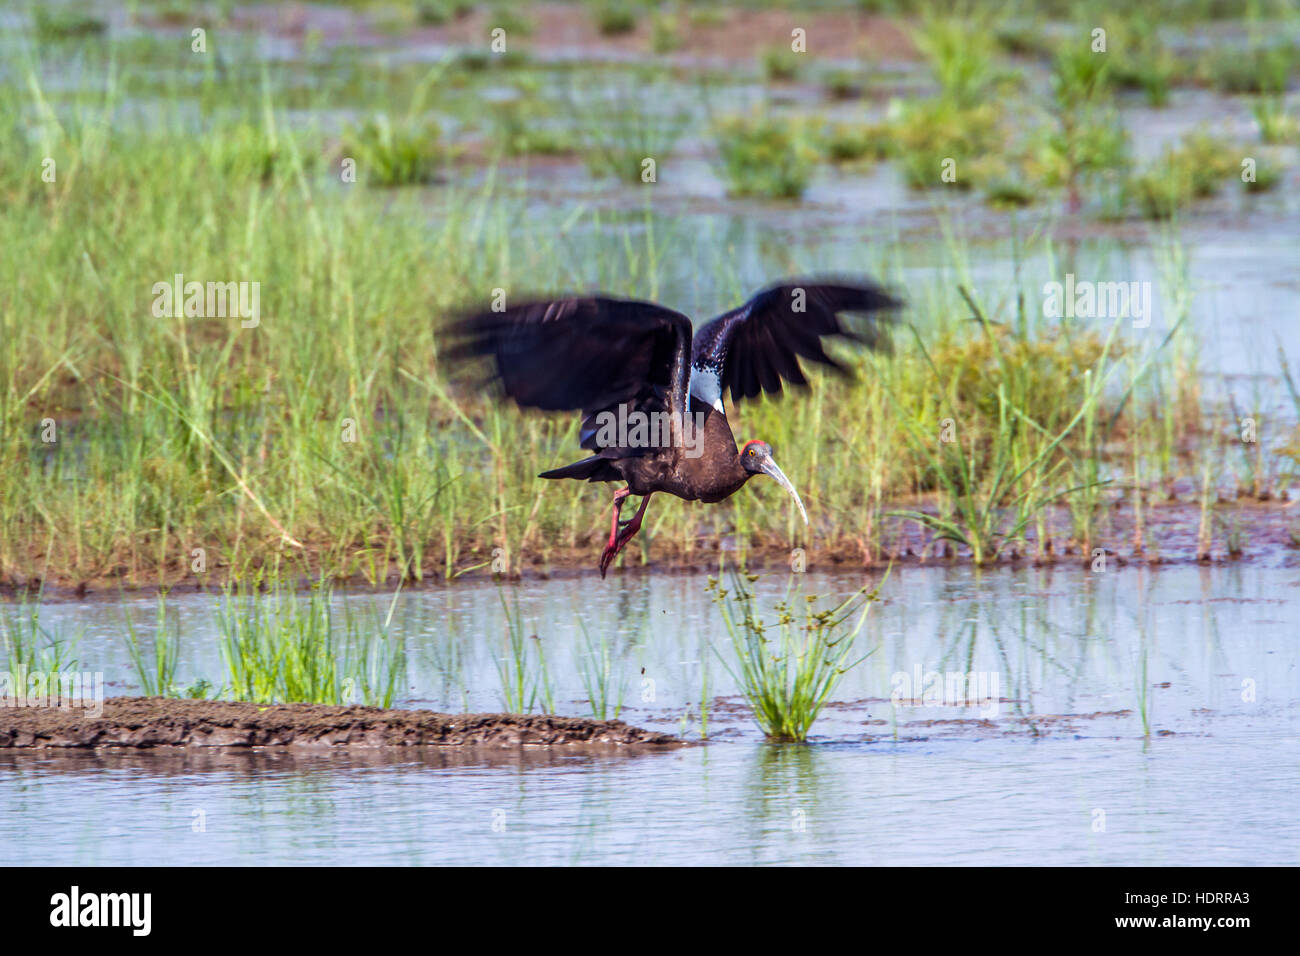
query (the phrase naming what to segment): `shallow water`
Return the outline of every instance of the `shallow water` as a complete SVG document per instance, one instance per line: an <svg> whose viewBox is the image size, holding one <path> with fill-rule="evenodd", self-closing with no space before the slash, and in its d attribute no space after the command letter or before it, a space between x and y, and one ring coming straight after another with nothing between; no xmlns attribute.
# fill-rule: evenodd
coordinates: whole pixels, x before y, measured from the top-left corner
<svg viewBox="0 0 1300 956"><path fill-rule="evenodd" d="M1151 572L895 570L860 640L870 656L846 677L808 746L768 745L749 721L726 669L732 653L698 575L654 575L525 583L519 587L519 611L545 651L560 713L588 712L576 662L585 649L578 620L615 647L627 721L699 737L702 670L708 666L708 745L668 753L455 752L325 755L250 753L11 755L0 757L0 842L12 863L828 863L1293 864L1300 861L1296 798L1300 775L1300 577L1294 569L1242 566L1226 569L1172 568ZM503 617L494 585L469 584L402 595L394 621L412 659L408 705L499 710ZM42 620L65 633L84 625L79 654L84 669L102 668L118 693L131 691L118 605L50 604ZM220 673L207 597L179 598L186 640L182 678ZM933 685L918 699L904 683L918 671L976 674L988 693L944 700ZM844 595L861 583L856 576L792 575L805 592ZM768 573L758 583L762 603L782 597L789 581ZM125 606L147 631L152 605L138 600ZM380 600L352 595L352 605Z"/></svg>

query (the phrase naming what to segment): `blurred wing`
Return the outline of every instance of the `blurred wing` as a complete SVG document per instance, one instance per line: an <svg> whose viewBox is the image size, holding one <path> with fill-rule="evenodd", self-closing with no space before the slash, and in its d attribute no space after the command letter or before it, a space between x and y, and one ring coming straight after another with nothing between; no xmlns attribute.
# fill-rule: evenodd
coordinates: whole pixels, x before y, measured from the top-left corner
<svg viewBox="0 0 1300 956"><path fill-rule="evenodd" d="M788 280L766 288L742 306L710 321L700 328L694 337L690 389L690 395L723 411L723 392L729 388L733 402L763 393L780 394L783 380L799 386L808 384L799 360L804 357L847 374L847 370L825 352L821 339L833 335L876 349L885 345L878 315L854 328L840 321L840 313L875 313L899 307L902 303L873 283L859 280Z"/></svg>
<svg viewBox="0 0 1300 956"><path fill-rule="evenodd" d="M524 302L501 311L485 311L463 317L445 327L446 358L455 363L487 358L491 366L491 377L500 382L506 394L521 406L546 410L583 410L590 414L625 403L646 404L648 395L660 394L676 408L685 410L692 323L686 316L652 303L595 296Z"/></svg>

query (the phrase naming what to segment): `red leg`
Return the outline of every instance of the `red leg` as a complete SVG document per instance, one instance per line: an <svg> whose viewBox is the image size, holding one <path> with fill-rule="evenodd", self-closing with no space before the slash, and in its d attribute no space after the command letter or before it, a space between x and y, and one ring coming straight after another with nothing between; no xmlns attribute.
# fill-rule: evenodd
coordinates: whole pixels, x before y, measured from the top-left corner
<svg viewBox="0 0 1300 956"><path fill-rule="evenodd" d="M601 571L603 579L609 565L627 544L640 530L644 514L651 496L648 494L643 497L640 505L634 517L628 521L622 523L621 529L617 522L617 511L621 509L622 499L616 496L616 511L615 522L611 530L611 540L601 557ZM626 488L623 497L630 493Z"/></svg>
<svg viewBox="0 0 1300 956"><path fill-rule="evenodd" d="M604 578L608 565L619 550L618 540L619 534L619 519L624 501L631 493L629 488L623 488L616 491L613 498L613 509L611 521L611 529L608 542L601 556L600 567L602 578Z"/></svg>
<svg viewBox="0 0 1300 956"><path fill-rule="evenodd" d="M651 496L647 494L642 500L637 512L631 520L623 523L623 528L620 533L619 550L639 532L644 514Z"/></svg>

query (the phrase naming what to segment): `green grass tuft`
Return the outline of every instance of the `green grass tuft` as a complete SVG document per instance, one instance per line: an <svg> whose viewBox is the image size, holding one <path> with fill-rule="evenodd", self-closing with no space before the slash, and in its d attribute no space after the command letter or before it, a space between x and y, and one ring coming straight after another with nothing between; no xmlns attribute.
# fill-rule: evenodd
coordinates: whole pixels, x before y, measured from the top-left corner
<svg viewBox="0 0 1300 956"><path fill-rule="evenodd" d="M812 175L811 150L804 141L801 131L791 124L762 114L738 116L723 120L717 128L718 144L730 195L737 197L754 197L774 199L796 199L802 196Z"/></svg>
<svg viewBox="0 0 1300 956"><path fill-rule="evenodd" d="M744 694L756 724L771 741L805 743L810 730L845 674L868 655L855 656L855 645L878 593L864 587L836 605L817 610L818 597L811 594L798 603L791 592L771 609L775 620L769 624L758 609L750 587L758 578L752 575L743 576L732 568L729 578L730 588L720 588L718 581L710 577L707 589L712 592L730 639L735 665L719 652L719 656Z"/></svg>

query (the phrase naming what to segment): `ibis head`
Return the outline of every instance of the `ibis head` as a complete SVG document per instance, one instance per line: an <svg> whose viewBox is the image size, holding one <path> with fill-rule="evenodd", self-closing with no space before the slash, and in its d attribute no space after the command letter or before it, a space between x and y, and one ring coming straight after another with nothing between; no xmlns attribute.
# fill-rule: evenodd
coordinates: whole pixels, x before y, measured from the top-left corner
<svg viewBox="0 0 1300 956"><path fill-rule="evenodd" d="M748 473L768 475L784 488L794 500L806 524L808 524L808 517L799 495L794 486L773 459L770 446L766 442L759 440L750 440L742 447L740 456L742 465Z"/></svg>

